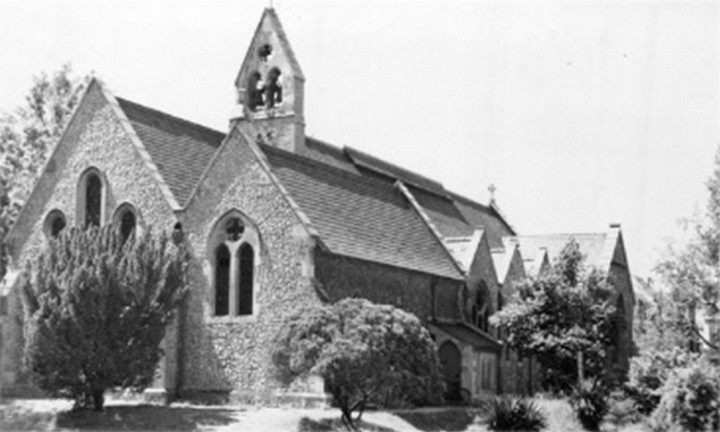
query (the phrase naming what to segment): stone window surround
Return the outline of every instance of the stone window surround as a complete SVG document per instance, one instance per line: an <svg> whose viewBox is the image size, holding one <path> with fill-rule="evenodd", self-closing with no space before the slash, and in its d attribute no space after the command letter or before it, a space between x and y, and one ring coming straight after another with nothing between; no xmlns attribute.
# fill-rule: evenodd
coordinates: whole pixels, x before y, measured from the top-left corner
<svg viewBox="0 0 720 432"><path fill-rule="evenodd" d="M101 182L101 194L100 217L100 227L104 226L107 216L107 209L108 183L105 177L101 171L94 166L89 167L80 175L76 192L76 213L75 223L76 227L83 228L85 224L86 208L86 199L87 181L91 174L97 175Z"/></svg>
<svg viewBox="0 0 720 432"><path fill-rule="evenodd" d="M208 319L213 322L255 322L259 313L258 294L260 290L259 279L259 269L261 265L261 253L260 237L255 223L238 209L232 209L216 220L210 233L206 249L207 276L209 281L208 312ZM229 297L229 308L228 315L215 316L215 268L216 264L215 251L222 242L226 245L230 253L231 260L230 264ZM254 267L252 288L253 294L252 314L246 315L237 315L239 291L239 249L244 244L248 244L252 247ZM233 218L240 218L245 228L241 237L234 241L227 239L225 230L227 222Z"/></svg>
<svg viewBox="0 0 720 432"><path fill-rule="evenodd" d="M64 213L60 210L56 208L52 210L47 213L44 219L43 226L43 232L47 240L50 241L54 236L52 235L53 225L58 218L62 218L65 222L65 226L63 229L67 228L67 218Z"/></svg>
<svg viewBox="0 0 720 432"><path fill-rule="evenodd" d="M144 233L144 229L141 216L136 207L131 203L126 201L117 206L114 212L112 219L113 223L120 225L123 217L128 211L134 214L135 220L135 235L141 235Z"/></svg>

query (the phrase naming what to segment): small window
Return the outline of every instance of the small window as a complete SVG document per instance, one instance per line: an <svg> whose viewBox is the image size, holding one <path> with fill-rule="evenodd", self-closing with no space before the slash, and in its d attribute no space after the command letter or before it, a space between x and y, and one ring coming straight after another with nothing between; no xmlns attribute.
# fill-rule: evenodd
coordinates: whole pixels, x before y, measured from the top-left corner
<svg viewBox="0 0 720 432"><path fill-rule="evenodd" d="M488 321L489 315L489 307L488 303L489 293L487 286L483 281L481 281L477 290L475 302L473 309L474 323L480 329L487 332L489 325Z"/></svg>
<svg viewBox="0 0 720 432"><path fill-rule="evenodd" d="M121 219L120 226L120 232L122 237L124 241L127 240L134 231L136 226L136 219L134 213L131 211L126 211L123 215Z"/></svg>
<svg viewBox="0 0 720 432"><path fill-rule="evenodd" d="M268 59L271 55L273 50L271 45L269 44L263 44L258 50L258 55L262 61L267 61Z"/></svg>
<svg viewBox="0 0 720 432"><path fill-rule="evenodd" d="M216 250L215 257L215 315L220 316L228 315L229 311L230 265L231 258L229 250L227 246L221 243Z"/></svg>
<svg viewBox="0 0 720 432"><path fill-rule="evenodd" d="M53 210L47 215L44 225L44 229L45 233L48 238L57 238L61 232L66 226L66 220L65 216L62 211L58 210Z"/></svg>
<svg viewBox="0 0 720 432"><path fill-rule="evenodd" d="M131 235L135 233L138 223L137 212L133 204L125 203L118 207L113 218L113 222L118 228L124 243Z"/></svg>
<svg viewBox="0 0 720 432"><path fill-rule="evenodd" d="M280 81L281 71L277 68L272 68L269 72L267 78L265 88L265 95L264 99L266 107L270 108L277 105L282 102L282 87Z"/></svg>
<svg viewBox="0 0 720 432"><path fill-rule="evenodd" d="M95 226L99 228L101 220L102 192L102 182L99 176L94 173L90 173L87 177L85 191L85 227Z"/></svg>
<svg viewBox="0 0 720 432"><path fill-rule="evenodd" d="M239 249L239 276L238 315L252 315L253 311L253 294L254 252L252 247L247 243L243 243Z"/></svg>
<svg viewBox="0 0 720 432"><path fill-rule="evenodd" d="M249 109L254 111L263 106L264 100L263 96L264 92L264 85L262 81L261 76L259 72L253 72L248 79L246 93L247 100L247 104Z"/></svg>

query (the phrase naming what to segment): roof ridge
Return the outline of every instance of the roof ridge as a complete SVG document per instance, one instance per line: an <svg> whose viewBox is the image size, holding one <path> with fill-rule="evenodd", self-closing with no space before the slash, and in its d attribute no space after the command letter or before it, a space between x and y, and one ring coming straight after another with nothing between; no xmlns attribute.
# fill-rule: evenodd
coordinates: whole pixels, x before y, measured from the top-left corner
<svg viewBox="0 0 720 432"><path fill-rule="evenodd" d="M434 183L446 190L442 182L439 181L425 175L421 174L409 169L388 161L372 154L362 151L350 146L343 146L343 150L353 152L359 153L365 156L375 159L396 169L410 174L416 176L421 179ZM413 183L403 179L395 179L398 180L402 180L403 182L412 184ZM422 188L422 185L414 185L414 187L418 187Z"/></svg>
<svg viewBox="0 0 720 432"><path fill-rule="evenodd" d="M116 96L116 98L120 104L128 104L133 105L137 108L143 109L175 121L183 123L189 126L200 128L205 130L205 131L226 136L228 134L215 129L183 118L148 106L128 99Z"/></svg>
<svg viewBox="0 0 720 432"><path fill-rule="evenodd" d="M325 140L317 138L313 136L307 135L305 135L305 139L308 140L312 141L316 144L320 144L319 145L328 147L334 150L343 151L343 146L339 146L331 143Z"/></svg>
<svg viewBox="0 0 720 432"><path fill-rule="evenodd" d="M464 201L473 205L483 207L483 208L488 210L492 210L490 206L479 202L453 191L449 190L447 192L451 197L460 201Z"/></svg>
<svg viewBox="0 0 720 432"><path fill-rule="evenodd" d="M524 238L532 237L536 238L543 237L549 237L572 236L607 236L609 233L602 231L595 232L571 232L557 233L535 234L531 234L517 235L513 237L526 237Z"/></svg>
<svg viewBox="0 0 720 432"><path fill-rule="evenodd" d="M319 160L299 154L280 149L271 145L258 143L258 145L263 152L269 150L284 157L312 166L320 166L333 172L340 175L350 177L363 183L365 183L369 186L382 186L386 187L388 191L397 191L393 186L394 182L384 181L377 178L366 176L343 169L337 167Z"/></svg>

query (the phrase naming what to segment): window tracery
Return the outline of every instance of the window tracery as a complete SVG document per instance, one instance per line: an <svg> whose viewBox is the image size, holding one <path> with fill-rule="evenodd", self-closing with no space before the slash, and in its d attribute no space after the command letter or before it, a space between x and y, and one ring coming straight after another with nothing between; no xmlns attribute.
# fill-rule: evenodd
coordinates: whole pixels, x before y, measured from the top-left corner
<svg viewBox="0 0 720 432"><path fill-rule="evenodd" d="M258 264L256 256L258 251L258 235L256 231L246 218L235 212L231 212L217 223L215 229L211 235L210 243L213 247L212 263L213 271L213 303L215 316L249 316L255 314L256 268Z"/></svg>

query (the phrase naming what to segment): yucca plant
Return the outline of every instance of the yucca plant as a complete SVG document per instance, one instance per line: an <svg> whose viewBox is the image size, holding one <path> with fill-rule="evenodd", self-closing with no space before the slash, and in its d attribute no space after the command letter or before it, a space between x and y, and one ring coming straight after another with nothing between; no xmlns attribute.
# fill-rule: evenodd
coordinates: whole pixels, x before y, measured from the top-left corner
<svg viewBox="0 0 720 432"><path fill-rule="evenodd" d="M545 415L535 402L529 399L504 396L494 398L491 402L491 412L489 420L489 429L499 431L539 431L546 427L547 423Z"/></svg>
<svg viewBox="0 0 720 432"><path fill-rule="evenodd" d="M576 413L579 420L585 429L592 431L597 431L604 417L608 411L608 389L598 380L585 380L580 384L575 386L570 398L570 403Z"/></svg>

